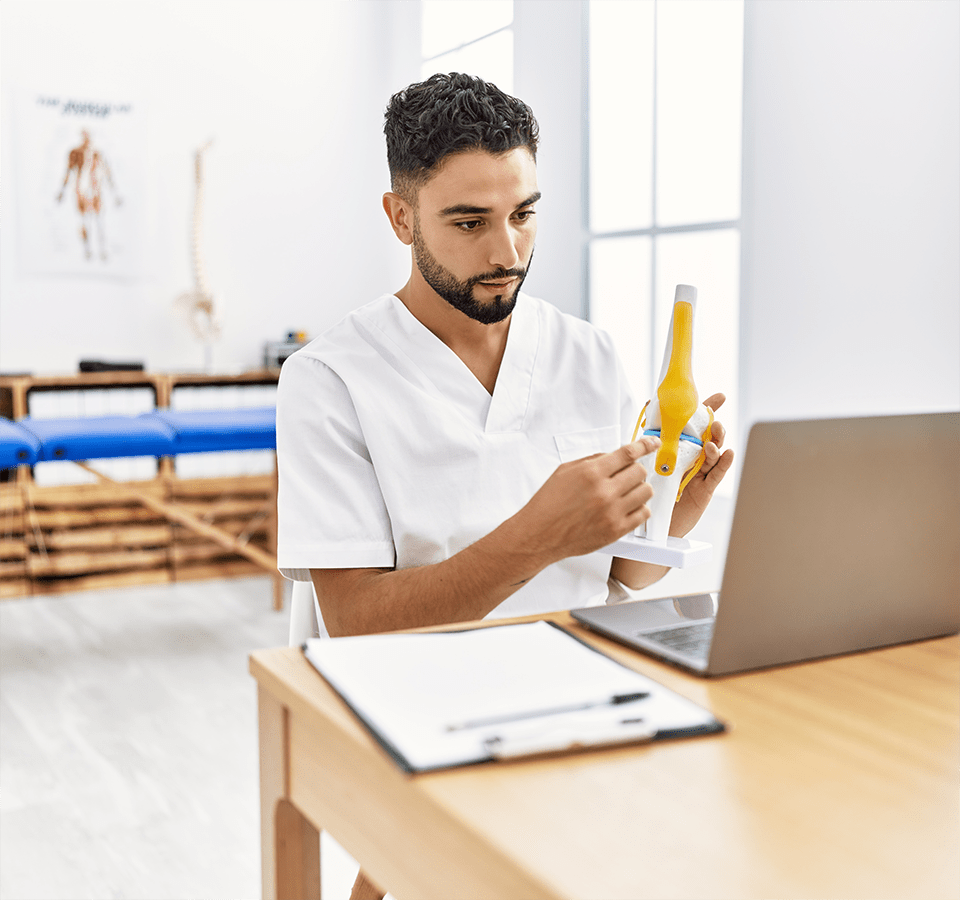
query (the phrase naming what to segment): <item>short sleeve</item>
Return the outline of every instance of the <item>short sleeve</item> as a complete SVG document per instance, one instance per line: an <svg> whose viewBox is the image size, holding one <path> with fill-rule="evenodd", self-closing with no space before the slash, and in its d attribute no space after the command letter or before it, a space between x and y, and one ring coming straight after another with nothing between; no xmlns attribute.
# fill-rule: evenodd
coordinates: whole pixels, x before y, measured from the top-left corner
<svg viewBox="0 0 960 900"><path fill-rule="evenodd" d="M286 359L281 372L277 400L278 523L278 568L286 578L308 582L310 568L393 567L396 554L389 519L379 484L349 390L334 370L304 350Z"/></svg>

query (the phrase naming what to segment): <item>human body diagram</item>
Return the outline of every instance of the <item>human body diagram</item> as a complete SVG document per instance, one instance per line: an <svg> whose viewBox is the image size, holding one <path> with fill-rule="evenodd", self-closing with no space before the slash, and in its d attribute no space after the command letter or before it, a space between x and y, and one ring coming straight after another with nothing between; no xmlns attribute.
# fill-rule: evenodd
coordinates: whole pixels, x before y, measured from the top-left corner
<svg viewBox="0 0 960 900"><path fill-rule="evenodd" d="M105 262L108 258L108 248L102 211L104 186L108 186L113 195L115 205L119 206L122 202L114 184L110 167L104 155L93 143L91 135L86 129L81 132L81 143L69 151L66 174L57 199L58 204L62 202L72 179L76 206L81 218L80 233L86 258L92 260L94 253L92 232L96 234L97 254Z"/></svg>

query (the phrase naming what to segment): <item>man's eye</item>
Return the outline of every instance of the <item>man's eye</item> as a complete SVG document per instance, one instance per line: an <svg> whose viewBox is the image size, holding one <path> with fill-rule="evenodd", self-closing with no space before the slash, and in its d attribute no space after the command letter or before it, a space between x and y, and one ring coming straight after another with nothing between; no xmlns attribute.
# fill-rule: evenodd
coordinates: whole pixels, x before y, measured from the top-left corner
<svg viewBox="0 0 960 900"><path fill-rule="evenodd" d="M521 221L525 221L532 217L536 214L536 211L531 209L532 210L523 210L518 212L517 216Z"/></svg>
<svg viewBox="0 0 960 900"><path fill-rule="evenodd" d="M480 220L472 220L468 221L455 223L459 229L465 231L471 231L475 230L478 226L482 224Z"/></svg>

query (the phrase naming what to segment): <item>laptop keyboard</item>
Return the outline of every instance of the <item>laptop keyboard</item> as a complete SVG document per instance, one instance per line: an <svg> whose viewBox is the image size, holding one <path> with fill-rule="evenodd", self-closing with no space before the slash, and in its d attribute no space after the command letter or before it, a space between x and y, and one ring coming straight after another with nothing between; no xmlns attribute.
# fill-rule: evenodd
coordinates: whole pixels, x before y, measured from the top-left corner
<svg viewBox="0 0 960 900"><path fill-rule="evenodd" d="M639 636L675 650L703 660L707 659L714 628L714 621L708 621L687 625L675 626L654 631L639 632Z"/></svg>

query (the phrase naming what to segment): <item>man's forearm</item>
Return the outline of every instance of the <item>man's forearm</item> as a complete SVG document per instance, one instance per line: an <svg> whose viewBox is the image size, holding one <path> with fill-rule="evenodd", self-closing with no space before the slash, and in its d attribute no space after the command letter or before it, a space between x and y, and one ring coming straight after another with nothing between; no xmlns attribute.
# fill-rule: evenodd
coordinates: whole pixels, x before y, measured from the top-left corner
<svg viewBox="0 0 960 900"><path fill-rule="evenodd" d="M657 582L670 571L669 567L662 566L646 562L615 557L611 567L611 576L628 588L635 590L640 590Z"/></svg>
<svg viewBox="0 0 960 900"><path fill-rule="evenodd" d="M492 532L443 562L400 570L382 569L311 570L326 628L332 636L383 632L481 619L519 589L553 560L527 546L514 520L509 520Z"/></svg>

